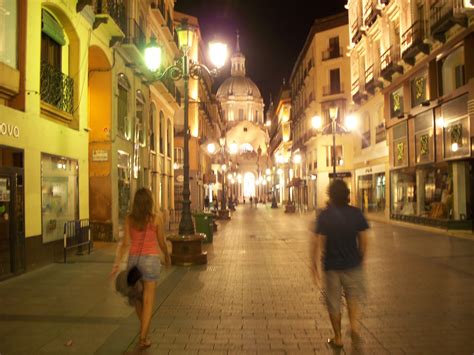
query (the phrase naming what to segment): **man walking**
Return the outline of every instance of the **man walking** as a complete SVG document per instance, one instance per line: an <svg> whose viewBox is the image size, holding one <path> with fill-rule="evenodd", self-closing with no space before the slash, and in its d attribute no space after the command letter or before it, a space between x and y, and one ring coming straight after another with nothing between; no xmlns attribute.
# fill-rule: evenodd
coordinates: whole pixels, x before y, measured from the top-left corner
<svg viewBox="0 0 474 355"><path fill-rule="evenodd" d="M325 273L324 282L325 297L330 320L334 331L334 338L328 339L328 343L334 348L342 348L341 321L341 298L343 289L346 298L351 330L351 336L353 341L360 339L358 324L359 309L361 299L364 295L364 279L362 267L366 254L367 238L365 232L369 226L361 211L357 208L349 205L349 189L343 180L334 180L329 187L329 206L318 215L316 229L316 237L313 244L312 257L312 269L315 280L319 284L320 276L320 266L321 254Z"/></svg>

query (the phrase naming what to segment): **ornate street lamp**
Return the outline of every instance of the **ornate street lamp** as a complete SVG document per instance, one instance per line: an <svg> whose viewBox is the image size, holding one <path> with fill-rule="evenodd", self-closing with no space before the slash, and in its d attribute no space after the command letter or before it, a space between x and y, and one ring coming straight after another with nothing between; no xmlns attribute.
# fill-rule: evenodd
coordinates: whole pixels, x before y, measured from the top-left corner
<svg viewBox="0 0 474 355"><path fill-rule="evenodd" d="M184 146L183 173L184 177L183 190L183 207L181 219L179 226L179 235L184 236L192 235L195 231L191 213L191 208L189 180L189 139L190 135L189 128L189 78L198 79L205 73L213 76L217 75L218 71L225 63L227 55L227 46L222 43L214 42L209 44L210 59L215 68L211 69L200 63L195 62L189 58L189 51L192 47L196 29L195 27L188 24L187 20L183 20L176 30L179 48L181 52L181 56L176 60L174 64L160 71L161 65L161 49L153 37L145 50L145 61L147 66L155 75L154 81L164 79L166 76L175 81L183 79L184 87L184 105L183 109L184 113Z"/></svg>
<svg viewBox="0 0 474 355"><path fill-rule="evenodd" d="M336 179L336 135L337 127L339 126L342 131L347 133L352 131L356 129L358 122L356 117L352 115L348 115L345 119L344 126L338 125L337 120L338 114L338 107L334 106L329 108L329 116L331 120L330 124L331 126L332 140L333 140L331 157L333 168L333 179ZM313 128L317 130L321 128L322 120L320 116L314 116L311 120Z"/></svg>

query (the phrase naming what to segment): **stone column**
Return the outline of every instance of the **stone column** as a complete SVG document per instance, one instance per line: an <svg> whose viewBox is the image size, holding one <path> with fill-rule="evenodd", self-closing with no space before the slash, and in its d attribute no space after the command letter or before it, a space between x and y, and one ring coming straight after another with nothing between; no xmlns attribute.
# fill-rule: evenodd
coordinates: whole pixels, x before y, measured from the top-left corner
<svg viewBox="0 0 474 355"><path fill-rule="evenodd" d="M467 214L466 206L467 204L467 188L468 170L466 167L466 163L462 162L455 162L452 164L453 180L453 216L455 220L460 220L462 215L465 220Z"/></svg>
<svg viewBox="0 0 474 355"><path fill-rule="evenodd" d="M425 204L425 180L424 171L421 169L417 169L416 172L416 199L417 197L416 206L417 208L415 212L416 215L421 215L424 210Z"/></svg>

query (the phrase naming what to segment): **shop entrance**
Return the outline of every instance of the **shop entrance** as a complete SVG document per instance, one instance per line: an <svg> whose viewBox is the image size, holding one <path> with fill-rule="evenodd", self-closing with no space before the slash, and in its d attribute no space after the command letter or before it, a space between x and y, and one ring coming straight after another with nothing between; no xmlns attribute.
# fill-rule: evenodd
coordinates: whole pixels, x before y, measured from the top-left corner
<svg viewBox="0 0 474 355"><path fill-rule="evenodd" d="M18 150L13 149L0 146L0 279L24 271L25 267L25 247L24 214L23 152Z"/></svg>

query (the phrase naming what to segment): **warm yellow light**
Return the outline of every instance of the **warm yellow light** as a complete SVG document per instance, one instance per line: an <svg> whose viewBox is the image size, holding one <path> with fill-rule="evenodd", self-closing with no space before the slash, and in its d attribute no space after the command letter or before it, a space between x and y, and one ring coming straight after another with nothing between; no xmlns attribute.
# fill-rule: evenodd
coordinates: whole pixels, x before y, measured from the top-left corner
<svg viewBox="0 0 474 355"><path fill-rule="evenodd" d="M176 29L178 40L179 48L184 51L185 51L192 47L193 41L194 32L194 28L191 26L185 21L183 21Z"/></svg>
<svg viewBox="0 0 474 355"><path fill-rule="evenodd" d="M207 145L207 149L208 153L213 154L216 152L216 145L214 143L210 143Z"/></svg>
<svg viewBox="0 0 474 355"><path fill-rule="evenodd" d="M264 179L262 182L262 186L263 184L265 186L267 183L266 179L265 181Z"/></svg>
<svg viewBox="0 0 474 355"><path fill-rule="evenodd" d="M459 149L459 144L455 142L453 144L452 142L451 149L453 152L457 152Z"/></svg>
<svg viewBox="0 0 474 355"><path fill-rule="evenodd" d="M150 41L150 43L145 49L144 57L145 59L145 63L147 67L150 71L156 71L160 68L161 64L161 47L157 44L156 40L153 36Z"/></svg>
<svg viewBox="0 0 474 355"><path fill-rule="evenodd" d="M209 57L211 62L215 67L219 69L223 67L225 65L228 55L228 51L227 46L225 43L217 42L210 42L209 45Z"/></svg>
<svg viewBox="0 0 474 355"><path fill-rule="evenodd" d="M338 107L336 106L332 107L330 107L329 110L329 115L331 119L333 119L337 118L338 114Z"/></svg>
<svg viewBox="0 0 474 355"><path fill-rule="evenodd" d="M231 175L230 172L227 176L227 177L229 180L233 179L232 173Z"/></svg>
<svg viewBox="0 0 474 355"><path fill-rule="evenodd" d="M277 171L278 174L281 175L283 174L283 171L280 167Z"/></svg>
<svg viewBox="0 0 474 355"><path fill-rule="evenodd" d="M265 124L268 128L269 127L271 126L271 121L269 120L267 120Z"/></svg>
<svg viewBox="0 0 474 355"><path fill-rule="evenodd" d="M317 115L312 117L311 122L313 128L318 129L320 128L322 124L322 120L320 116Z"/></svg>
<svg viewBox="0 0 474 355"><path fill-rule="evenodd" d="M225 172L227 168L228 167L224 164L220 167L223 169L221 170Z"/></svg>
<svg viewBox="0 0 474 355"><path fill-rule="evenodd" d="M232 154L236 154L238 151L238 144L235 142L231 143L231 144L229 148L230 153Z"/></svg>
<svg viewBox="0 0 474 355"><path fill-rule="evenodd" d="M354 130L356 129L358 125L358 121L355 115L350 115L345 118L345 127L350 131Z"/></svg>
<svg viewBox="0 0 474 355"><path fill-rule="evenodd" d="M296 154L293 158L293 163L298 164L300 164L302 160L302 158L300 154Z"/></svg>
<svg viewBox="0 0 474 355"><path fill-rule="evenodd" d="M265 174L267 175L271 175L271 170L272 169L268 168L265 170Z"/></svg>

